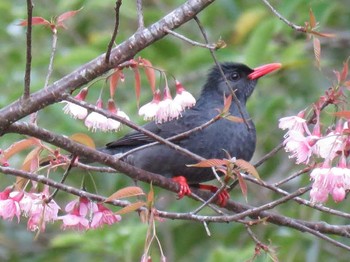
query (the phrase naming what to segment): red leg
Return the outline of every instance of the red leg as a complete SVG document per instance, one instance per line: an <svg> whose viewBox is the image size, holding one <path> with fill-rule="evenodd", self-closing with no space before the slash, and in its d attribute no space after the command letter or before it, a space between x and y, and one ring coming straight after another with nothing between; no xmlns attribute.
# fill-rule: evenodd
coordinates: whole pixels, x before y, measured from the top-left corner
<svg viewBox="0 0 350 262"><path fill-rule="evenodd" d="M224 189L219 193L217 197L217 201L218 205L222 207L226 206L227 202L230 197L229 193ZM205 190L207 190L213 193L217 193L215 192L219 189L215 186L211 185L199 184L199 188Z"/></svg>
<svg viewBox="0 0 350 262"><path fill-rule="evenodd" d="M190 195L191 193L190 187L189 186L185 177L181 176L176 176L178 177L173 177L172 180L178 183L180 187L180 189L178 193L178 199L180 199L184 197L186 195Z"/></svg>

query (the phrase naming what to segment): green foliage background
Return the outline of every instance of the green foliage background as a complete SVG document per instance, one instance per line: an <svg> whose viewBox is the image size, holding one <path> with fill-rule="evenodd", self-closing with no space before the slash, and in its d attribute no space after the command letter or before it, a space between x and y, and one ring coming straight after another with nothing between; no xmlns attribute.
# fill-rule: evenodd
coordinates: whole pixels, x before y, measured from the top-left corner
<svg viewBox="0 0 350 262"><path fill-rule="evenodd" d="M285 66L278 73L261 80L248 105L251 116L255 119L258 135L258 147L253 161L257 160L280 142L284 133L277 128L278 118L296 113L317 99L333 81L333 69L340 70L349 53L349 33L350 16L349 1L305 0L270 1L283 16L299 25L308 20L310 7L320 24L321 32L333 32L338 36L333 39L322 39L322 69L321 73L314 65L312 42L305 35L294 31L271 14L262 1L246 1L218 0L199 15L212 42L222 39L227 43L227 47L216 52L220 61L237 61L245 63L252 67L271 62L280 62ZM20 223L0 221L0 261L138 261L143 251L147 225L141 223L136 213L123 216L122 222L111 227L84 233L60 230L58 225L49 225L46 232L34 241L34 234L26 231L25 218ZM49 19L67 11L84 7L78 15L67 22L68 30L59 30L58 48L51 81L58 79L105 51L113 29L114 21L114 0L96 1L70 0L52 1L36 0L34 14ZM254 244L241 224L208 224L212 235L208 237L202 224L185 221L166 221L157 223L158 234L169 261L246 261L254 255ZM26 17L26 1L0 1L0 66L1 108L19 98L22 92L25 61L25 29L18 26L19 20ZM150 60L155 66L163 68L178 78L192 92L198 95L208 69L212 66L213 62L208 50L193 46L169 36L142 51L139 55ZM275 247L280 261L349 261L350 254L310 235L274 225L260 225L253 228L262 241ZM81 122L74 120L63 114L61 103L47 108L39 114L39 125L69 136L78 132L88 133L95 141L97 145L101 145L127 132L127 127L117 134L89 133ZM33 28L33 56L32 91L39 90L44 85L51 48L51 37L49 29L38 26ZM273 182L287 176L295 167L283 151L259 168L260 175L264 180ZM127 72L125 83L118 87L116 102L136 123L144 122L138 117L134 93L132 72ZM329 217L289 201L276 210L282 214L307 220L346 224L342 219ZM121 10L120 28L117 42L123 41L137 29L135 1L124 1ZM106 196L126 185L133 182L119 174L90 174L97 184L98 192ZM157 208L181 212L190 211L197 203L189 199L176 201L174 194L156 189ZM144 1L145 24L149 25L184 1L165 0L161 1ZM265 203L277 197L267 190L262 190L248 184L248 203L254 205ZM194 22L187 22L177 32L202 43L202 37ZM4 135L0 141L0 148L5 148L22 137L15 135ZM308 184L310 179L306 176L285 186L286 190L294 190L299 186ZM96 101L104 81L98 81L89 95L90 103ZM67 182L77 185L81 184L82 173L76 169ZM145 80L142 90L141 104L150 100L151 93ZM348 201L336 205L330 200L327 205L349 212ZM15 180L1 175L1 190ZM74 199L61 192L58 197L61 204ZM245 202L238 189L231 193L231 198ZM155 244L152 253L155 262L160 255ZM11 165L20 165L22 157L12 159ZM267 255L262 255L255 261L271 261ZM142 184L146 192L150 186ZM103 96L108 97L106 88ZM341 239L349 245L350 241Z"/></svg>

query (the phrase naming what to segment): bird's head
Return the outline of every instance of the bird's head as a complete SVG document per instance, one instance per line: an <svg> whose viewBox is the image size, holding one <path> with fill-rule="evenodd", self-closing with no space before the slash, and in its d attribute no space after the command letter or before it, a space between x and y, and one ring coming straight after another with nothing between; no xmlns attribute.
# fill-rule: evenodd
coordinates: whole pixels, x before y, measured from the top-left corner
<svg viewBox="0 0 350 262"><path fill-rule="evenodd" d="M229 95L233 91L237 97L240 101L245 103L253 91L257 82L257 79L263 76L280 68L282 64L276 63L268 64L252 69L247 66L243 64L237 63L231 63L230 62L226 63L220 64L222 70L228 82L229 86L227 84L218 66L213 67L209 75L202 94L206 93L217 94L221 97L224 95Z"/></svg>

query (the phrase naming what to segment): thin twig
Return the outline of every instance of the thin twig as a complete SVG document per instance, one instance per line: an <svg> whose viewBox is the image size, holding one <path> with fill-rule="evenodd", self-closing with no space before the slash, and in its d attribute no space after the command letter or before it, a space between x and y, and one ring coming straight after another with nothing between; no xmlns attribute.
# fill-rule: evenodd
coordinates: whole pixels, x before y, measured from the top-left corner
<svg viewBox="0 0 350 262"><path fill-rule="evenodd" d="M243 120L243 121L247 127L248 130L252 129L248 122L243 113L242 107L240 103L240 102L235 94L235 92L231 86L224 73L219 63L213 50L212 49L208 49L211 54L211 55L223 78L227 86L231 92L233 99L239 111L240 115ZM206 33L205 30L197 16L194 16L194 20L195 20L201 32L206 43L209 44L209 41Z"/></svg>
<svg viewBox="0 0 350 262"><path fill-rule="evenodd" d="M283 146L283 142L282 142L274 148L268 153L265 155L259 160L254 164L253 163L254 167L257 167L264 163L265 161L273 156L282 149L284 145Z"/></svg>
<svg viewBox="0 0 350 262"><path fill-rule="evenodd" d="M52 31L53 35L52 36L52 46L50 58L48 69L48 72L45 81L44 88L47 88L49 84L49 80L53 71L53 63L56 51L57 45L57 30L55 27Z"/></svg>
<svg viewBox="0 0 350 262"><path fill-rule="evenodd" d="M165 140L171 141L175 141L181 140L198 131L200 131L222 118L220 114L203 124L190 130L176 135L168 138ZM126 156L137 151L159 144L161 143L158 141L150 143L149 143L145 145L132 149L123 154L118 158L122 159L126 157Z"/></svg>
<svg viewBox="0 0 350 262"><path fill-rule="evenodd" d="M194 46L196 46L212 50L217 50L218 47L214 44L205 44L194 41L180 34L176 33L176 32L166 28L163 30L170 34L190 44Z"/></svg>
<svg viewBox="0 0 350 262"><path fill-rule="evenodd" d="M350 214L348 213L341 212L324 206L320 204L316 204L308 200L297 197L296 197L292 200L300 204L319 210L319 211L346 218L350 219ZM243 174L242 175L246 181L247 180L256 184L264 187L278 193L286 196L290 193L281 189L270 184L268 184L261 180L257 180L257 179L247 175Z"/></svg>
<svg viewBox="0 0 350 262"><path fill-rule="evenodd" d="M305 168L300 170L296 172L282 180L273 184L273 186L278 187L285 183L286 183L291 180L305 173L309 172L312 168L313 167L307 167Z"/></svg>
<svg viewBox="0 0 350 262"><path fill-rule="evenodd" d="M77 158L75 155L70 161L70 163L68 167L64 173L60 182L60 184L64 184L65 181L68 176L69 173L73 166L75 161ZM45 202L48 203L56 196L59 190L57 187L54 192L47 198Z"/></svg>
<svg viewBox="0 0 350 262"><path fill-rule="evenodd" d="M143 128L126 119L115 114L102 109L95 106L84 101L81 101L74 98L67 94L62 96L65 100L81 106L88 109L103 115L108 118L110 118L120 122L126 125L135 130L140 132L153 139L159 142L168 146L173 149L198 161L202 161L206 159L196 154L192 153L192 152L173 143L155 134L154 133Z"/></svg>
<svg viewBox="0 0 350 262"><path fill-rule="evenodd" d="M119 25L119 19L120 7L122 4L122 0L118 0L116 1L115 12L115 21L114 30L110 41L108 45L106 54L105 59L105 63L108 64L109 64L110 59L111 51L113 47L113 45L115 41L115 39L118 33Z"/></svg>
<svg viewBox="0 0 350 262"><path fill-rule="evenodd" d="M289 26L293 29L300 32L306 32L306 29L304 27L296 25L288 20L279 13L267 0L262 0L265 4L265 5L269 7L269 8L278 18Z"/></svg>
<svg viewBox="0 0 350 262"><path fill-rule="evenodd" d="M191 212L191 213L196 214L200 212L203 208L213 202L213 201L226 187L226 185L222 185L210 198L203 203L198 208Z"/></svg>
<svg viewBox="0 0 350 262"><path fill-rule="evenodd" d="M144 24L143 9L142 0L137 0L137 10L138 26L138 30L143 30L144 28Z"/></svg>
<svg viewBox="0 0 350 262"><path fill-rule="evenodd" d="M24 86L24 90L23 97L24 99L28 99L30 95L30 91L31 73L32 50L32 21L33 5L32 0L27 0L27 22L26 43L26 65L25 69Z"/></svg>

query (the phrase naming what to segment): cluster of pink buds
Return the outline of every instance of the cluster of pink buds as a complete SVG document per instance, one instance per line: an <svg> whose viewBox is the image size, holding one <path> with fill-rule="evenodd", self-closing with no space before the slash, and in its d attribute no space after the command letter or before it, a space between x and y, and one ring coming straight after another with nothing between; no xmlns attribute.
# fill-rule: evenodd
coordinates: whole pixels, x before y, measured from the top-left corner
<svg viewBox="0 0 350 262"><path fill-rule="evenodd" d="M297 164L308 164L313 160L318 163L316 168L311 172L310 177L313 182L311 193L310 191L311 200L315 202L326 202L330 194L335 202L339 202L345 199L346 190L350 190L350 170L347 164L346 159L350 147L350 143L348 123L338 119L334 129L322 132L319 117L320 112L316 107L315 112L317 116L317 120L311 132L304 117L304 110L296 116L287 117L280 119L279 127L284 130L288 130L285 136L284 144L286 152L290 153L290 158L295 158Z"/></svg>
<svg viewBox="0 0 350 262"><path fill-rule="evenodd" d="M82 106L69 102L65 101L66 105L63 109L64 113L68 114L74 118L82 120L85 119L84 123L86 127L90 130L95 131L100 130L104 132L113 131L118 131L121 127L121 123L118 121L111 118L108 118L103 115L96 112L92 112L88 114L88 110ZM128 116L121 110L117 108L113 99L108 99L108 111L120 117L130 120ZM88 88L83 88L74 98L80 101L84 101L86 97L88 92ZM103 109L103 103L102 99L98 99L96 105L98 108Z"/></svg>
<svg viewBox="0 0 350 262"><path fill-rule="evenodd" d="M187 91L179 81L176 81L176 95L174 99L172 98L169 87L167 85L164 89L163 97L162 101L159 89L153 95L153 100L143 106L139 110L139 115L144 117L145 120L150 120L155 119L156 123L161 123L175 119L180 117L182 111L195 105L196 101L194 97Z"/></svg>
<svg viewBox="0 0 350 262"><path fill-rule="evenodd" d="M95 203L91 201L85 197L79 197L81 198L72 201L68 203L65 210L68 214L57 218L62 220L63 223L62 226L63 229L71 229L82 230L95 229L103 226L104 224L111 225L120 221L121 221L121 217L115 214L109 209L100 203Z"/></svg>

